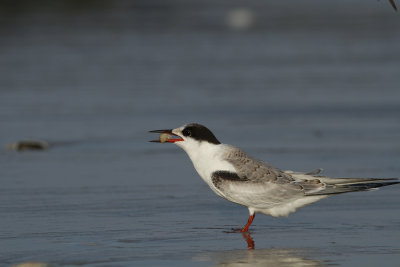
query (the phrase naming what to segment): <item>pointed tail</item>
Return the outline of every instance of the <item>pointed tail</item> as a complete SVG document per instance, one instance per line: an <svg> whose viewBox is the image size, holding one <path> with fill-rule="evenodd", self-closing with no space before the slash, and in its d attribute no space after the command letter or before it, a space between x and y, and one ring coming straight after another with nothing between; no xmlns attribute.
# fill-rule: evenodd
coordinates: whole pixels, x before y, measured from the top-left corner
<svg viewBox="0 0 400 267"><path fill-rule="evenodd" d="M380 187L392 185L400 183L399 178L388 178L384 179L378 178L338 178L318 177L321 181L326 184L325 188L321 190L307 194L308 196L323 195L338 194L350 192L363 191L367 191L377 189Z"/></svg>

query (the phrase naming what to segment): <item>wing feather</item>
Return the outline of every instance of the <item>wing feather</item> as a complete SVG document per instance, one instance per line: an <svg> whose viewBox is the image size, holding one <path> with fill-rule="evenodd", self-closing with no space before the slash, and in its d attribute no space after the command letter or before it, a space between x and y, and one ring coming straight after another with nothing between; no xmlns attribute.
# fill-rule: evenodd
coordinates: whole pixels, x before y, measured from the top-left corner
<svg viewBox="0 0 400 267"><path fill-rule="evenodd" d="M231 163L234 167L238 176L246 181L258 184L275 184L284 185L285 190L289 190L291 187L293 190L302 191L304 195L308 192L315 192L323 189L326 185L317 178L312 177L312 179L298 179L294 177L289 173L283 171L263 161L252 158L238 148L234 148L227 156L226 160ZM317 174L322 170L318 169L311 172Z"/></svg>

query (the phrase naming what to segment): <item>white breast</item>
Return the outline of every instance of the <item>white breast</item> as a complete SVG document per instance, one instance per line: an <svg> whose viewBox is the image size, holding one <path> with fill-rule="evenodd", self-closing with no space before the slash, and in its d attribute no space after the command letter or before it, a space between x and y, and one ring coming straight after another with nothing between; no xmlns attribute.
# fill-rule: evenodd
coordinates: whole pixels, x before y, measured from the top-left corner
<svg viewBox="0 0 400 267"><path fill-rule="evenodd" d="M217 145L206 142L200 142L195 149L184 149L187 153L193 164L195 168L198 173L202 178L217 194L221 195L219 191L215 187L212 182L211 177L212 173L216 171L222 171L220 170L235 172L235 169L232 164L224 160L224 155L229 152L231 148L230 146L222 144Z"/></svg>

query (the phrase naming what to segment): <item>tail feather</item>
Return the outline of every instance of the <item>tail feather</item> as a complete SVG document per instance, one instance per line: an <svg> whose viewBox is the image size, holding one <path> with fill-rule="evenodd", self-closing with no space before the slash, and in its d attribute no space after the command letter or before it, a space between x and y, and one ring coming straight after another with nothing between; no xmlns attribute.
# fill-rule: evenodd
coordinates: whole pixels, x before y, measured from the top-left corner
<svg viewBox="0 0 400 267"><path fill-rule="evenodd" d="M321 190L308 193L307 195L309 196L324 195L339 194L343 193L361 191L365 191L377 189L380 187L392 185L400 183L399 179L395 178L380 179L372 178L330 178L324 177L323 179L319 178L319 179L326 184L325 188Z"/></svg>
<svg viewBox="0 0 400 267"><path fill-rule="evenodd" d="M395 182L396 181L400 182L398 178L333 178L321 176L317 177L314 177L318 179L322 182L328 185L344 185L355 184L374 183L386 183L394 181Z"/></svg>

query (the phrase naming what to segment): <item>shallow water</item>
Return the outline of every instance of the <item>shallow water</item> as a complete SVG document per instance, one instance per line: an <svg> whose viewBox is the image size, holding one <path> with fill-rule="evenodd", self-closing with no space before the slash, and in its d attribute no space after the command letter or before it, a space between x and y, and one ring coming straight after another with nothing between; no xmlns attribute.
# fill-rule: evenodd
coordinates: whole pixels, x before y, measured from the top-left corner
<svg viewBox="0 0 400 267"><path fill-rule="evenodd" d="M247 222L247 209L228 202L213 194L196 173L184 152L172 145L147 143L155 137L148 130L176 127L189 122L200 122L210 127L221 141L239 146L251 155L265 160L283 169L306 171L322 167L326 175L345 177L398 177L400 173L400 42L399 17L386 2L352 0L321 4L316 1L263 2L213 1L141 1L131 2L86 1L81 5L47 3L42 5L1 5L0 94L1 145L25 139L44 140L50 144L50 150L20 152L0 150L0 266L29 261L42 261L64 266L238 266L320 266L329 265L352 266L396 266L400 259L400 185L369 192L355 193L333 197L304 208L286 218L257 215L248 236L226 232ZM243 9L252 15L252 22L243 29L233 28L228 18ZM252 240L256 249L247 249Z"/></svg>

